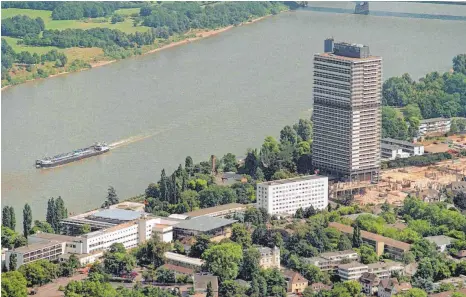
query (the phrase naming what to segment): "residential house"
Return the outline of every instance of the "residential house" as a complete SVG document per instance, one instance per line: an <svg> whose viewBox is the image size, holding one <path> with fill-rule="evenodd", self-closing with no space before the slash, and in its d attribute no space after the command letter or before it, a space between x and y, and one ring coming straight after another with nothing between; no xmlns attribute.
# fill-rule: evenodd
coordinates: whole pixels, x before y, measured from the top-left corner
<svg viewBox="0 0 466 297"><path fill-rule="evenodd" d="M350 262L352 263L338 265L338 269L337 274L340 278L342 281L355 280L359 280L360 278L364 273L368 272L368 266L364 264L357 262Z"/></svg>
<svg viewBox="0 0 466 297"><path fill-rule="evenodd" d="M366 243L374 247L376 252L379 257L384 253L397 260L402 260L404 252L410 251L411 245L407 243L399 241L373 233L361 230L361 237L364 243ZM335 222L330 222L329 227L335 228L341 232L348 234L353 234L353 228L350 226Z"/></svg>
<svg viewBox="0 0 466 297"><path fill-rule="evenodd" d="M260 267L265 268L280 268L280 249L277 247L272 248L259 246L258 249L260 253L260 259L259 261Z"/></svg>
<svg viewBox="0 0 466 297"><path fill-rule="evenodd" d="M377 293L379 297L391 297L399 293L401 293L407 291L412 288L410 283L402 283L400 284L396 278L391 278L389 279L384 279L380 281L378 288Z"/></svg>
<svg viewBox="0 0 466 297"><path fill-rule="evenodd" d="M318 292L322 290L330 290L331 288L331 286L323 284L324 283L319 282L318 283L314 283L310 285L311 287L313 292Z"/></svg>
<svg viewBox="0 0 466 297"><path fill-rule="evenodd" d="M448 248L452 245L451 244L455 241L455 239L447 236L441 235L437 236L431 236L425 237L423 238L430 242L435 244L437 246L437 250L441 252L443 252Z"/></svg>
<svg viewBox="0 0 466 297"><path fill-rule="evenodd" d="M193 280L193 284L194 290L197 293L206 293L208 284L211 283L214 297L218 297L218 277L207 273L197 273L199 274L194 274Z"/></svg>
<svg viewBox="0 0 466 297"><path fill-rule="evenodd" d="M308 285L308 280L303 277L300 273L293 271L289 270L285 270L284 273L285 280L287 281L287 292L292 293L302 293L304 290Z"/></svg>
<svg viewBox="0 0 466 297"><path fill-rule="evenodd" d="M322 271L337 271L338 267L342 262L346 261L350 262L359 260L359 257L356 251L350 250L344 250L346 251L329 252L320 254L320 257L304 258L301 259L303 263L307 264L311 264L318 267Z"/></svg>
<svg viewBox="0 0 466 297"><path fill-rule="evenodd" d="M370 295L374 295L377 291L380 282L380 278L375 274L374 273L364 272L359 280L359 281L362 287L362 290L365 294Z"/></svg>

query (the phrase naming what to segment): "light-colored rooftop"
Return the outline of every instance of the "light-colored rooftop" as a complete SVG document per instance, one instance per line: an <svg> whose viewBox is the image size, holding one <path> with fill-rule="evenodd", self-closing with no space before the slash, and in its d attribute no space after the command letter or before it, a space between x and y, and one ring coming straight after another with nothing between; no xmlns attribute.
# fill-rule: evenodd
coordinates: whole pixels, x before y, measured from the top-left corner
<svg viewBox="0 0 466 297"><path fill-rule="evenodd" d="M441 118L433 118L420 120L421 125L423 123L429 123L443 121L448 121L451 119L447 118L443 118L439 117Z"/></svg>
<svg viewBox="0 0 466 297"><path fill-rule="evenodd" d="M173 227L176 229L180 229L204 232L231 225L237 221L233 220L208 216L201 216L191 219L182 221L178 224Z"/></svg>
<svg viewBox="0 0 466 297"><path fill-rule="evenodd" d="M340 269L346 269L357 268L362 267L360 268L367 267L367 266L368 265L364 264L355 261L350 263L344 264L342 264L337 267Z"/></svg>
<svg viewBox="0 0 466 297"><path fill-rule="evenodd" d="M440 236L432 236L424 237L426 240L437 245L438 246L445 245L449 245L455 241L455 239L454 238L443 235L438 235Z"/></svg>
<svg viewBox="0 0 466 297"><path fill-rule="evenodd" d="M356 213L358 214L355 214L345 215L341 217L347 218L352 220L356 220L359 216L364 215L368 215L375 218L378 217L378 216L371 213Z"/></svg>
<svg viewBox="0 0 466 297"><path fill-rule="evenodd" d="M377 60L381 60L381 57L377 56L370 56L365 58L361 58L342 56L331 53L321 53L319 54L315 54L315 56L327 57L336 59L340 60L344 60L352 62L363 61Z"/></svg>
<svg viewBox="0 0 466 297"><path fill-rule="evenodd" d="M302 176L286 179L272 181L260 183L257 185L267 186L271 186L280 185L298 182L303 181L316 180L323 179L327 179L328 181L328 177L326 176L313 175L310 175L306 176Z"/></svg>
<svg viewBox="0 0 466 297"><path fill-rule="evenodd" d="M166 252L165 254L165 258L168 260L178 261L179 262L186 263L199 266L202 266L204 262L204 260L196 258L194 258L179 254L171 252Z"/></svg>
<svg viewBox="0 0 466 297"><path fill-rule="evenodd" d="M106 209L92 214L91 217L95 218L99 218L112 220L129 221L134 220L140 217L146 213L143 212L124 209L120 209L116 208L117 209Z"/></svg>
<svg viewBox="0 0 466 297"><path fill-rule="evenodd" d="M62 244L63 242L52 240L43 240L45 241L38 242L14 249L7 251L10 252L23 253L23 254L38 250L44 249L53 246Z"/></svg>
<svg viewBox="0 0 466 297"><path fill-rule="evenodd" d="M28 239L36 238L48 240L52 240L64 242L72 242L80 239L80 237L78 236L69 236L65 235L48 233L43 232L39 232L31 235L29 235Z"/></svg>
<svg viewBox="0 0 466 297"><path fill-rule="evenodd" d="M357 254L357 252L353 250L347 250L343 251L330 252L322 253L320 256L320 257L325 258L339 256L346 256L350 255Z"/></svg>
<svg viewBox="0 0 466 297"><path fill-rule="evenodd" d="M422 145L415 143L410 142L396 139L390 138L383 138L382 140L382 144L385 143L389 142L390 143L394 143L400 145L414 147L421 147Z"/></svg>
<svg viewBox="0 0 466 297"><path fill-rule="evenodd" d="M363 239L365 238L371 240L379 242L384 242L384 244L393 247L406 251L410 249L411 245L407 243L396 240L373 233L361 230L361 235ZM335 222L330 222L328 227L333 227L345 233L353 233L353 228L350 226Z"/></svg>
<svg viewBox="0 0 466 297"><path fill-rule="evenodd" d="M228 203L230 204L218 205L218 206L201 209L185 213L183 215L193 218L195 217L204 216L216 213L221 211L225 211L230 210L241 208L242 209L246 209L248 205L237 203Z"/></svg>

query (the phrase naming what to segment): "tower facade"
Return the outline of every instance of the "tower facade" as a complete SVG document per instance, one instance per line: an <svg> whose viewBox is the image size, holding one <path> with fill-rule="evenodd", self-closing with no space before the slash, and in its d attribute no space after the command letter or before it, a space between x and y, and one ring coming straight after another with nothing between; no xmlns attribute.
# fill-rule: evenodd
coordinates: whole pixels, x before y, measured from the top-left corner
<svg viewBox="0 0 466 297"><path fill-rule="evenodd" d="M314 55L314 79L313 98L314 102L313 119L313 130L312 159L314 167L319 170L341 178L345 180L356 181L370 180L374 182L378 182L381 154L381 100L382 78L382 57L371 56L368 46L344 43L334 43L332 39L326 39L325 44L325 53Z"/></svg>

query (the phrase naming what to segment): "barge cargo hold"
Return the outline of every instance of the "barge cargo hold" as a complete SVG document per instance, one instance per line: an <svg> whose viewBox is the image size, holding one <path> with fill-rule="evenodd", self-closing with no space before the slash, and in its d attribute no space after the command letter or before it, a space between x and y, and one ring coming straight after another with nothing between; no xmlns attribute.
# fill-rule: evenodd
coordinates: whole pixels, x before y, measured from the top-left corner
<svg viewBox="0 0 466 297"><path fill-rule="evenodd" d="M36 168L46 168L53 167L61 165L80 160L86 158L102 154L109 151L110 149L108 145L104 143L96 143L96 144L86 148L76 150L68 153L57 155L53 157L47 157L42 159L36 160L35 164Z"/></svg>

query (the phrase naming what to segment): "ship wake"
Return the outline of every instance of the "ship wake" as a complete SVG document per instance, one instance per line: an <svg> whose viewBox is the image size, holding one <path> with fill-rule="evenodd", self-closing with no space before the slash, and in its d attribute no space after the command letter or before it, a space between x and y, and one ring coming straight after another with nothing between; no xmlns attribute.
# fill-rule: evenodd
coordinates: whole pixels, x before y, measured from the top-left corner
<svg viewBox="0 0 466 297"><path fill-rule="evenodd" d="M173 124L168 127L164 129L158 130L160 131L151 132L129 137L125 139L117 141L108 145L112 149L113 149L121 147L137 142L141 141L172 129L180 125L178 124Z"/></svg>

